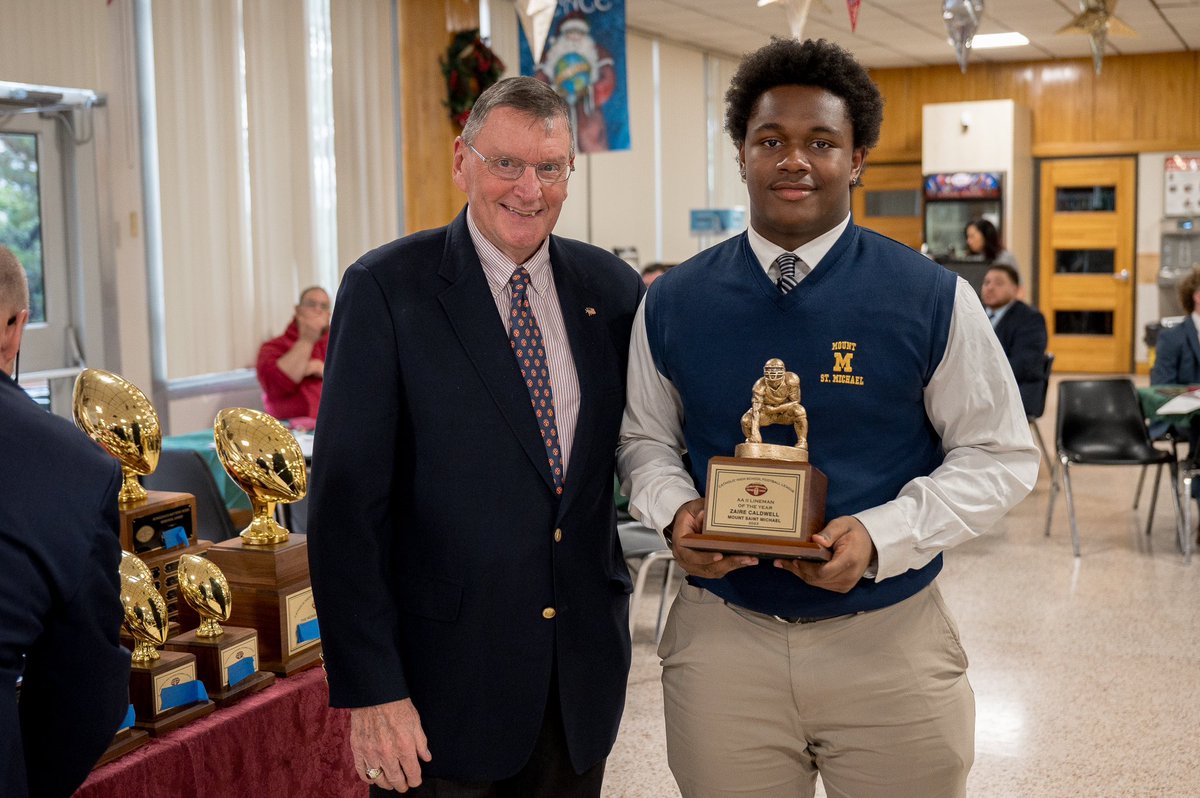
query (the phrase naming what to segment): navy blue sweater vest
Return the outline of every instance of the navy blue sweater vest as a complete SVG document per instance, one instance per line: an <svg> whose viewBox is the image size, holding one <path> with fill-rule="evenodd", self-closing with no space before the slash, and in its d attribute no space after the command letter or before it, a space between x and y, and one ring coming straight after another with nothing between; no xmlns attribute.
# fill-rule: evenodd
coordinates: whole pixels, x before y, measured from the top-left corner
<svg viewBox="0 0 1200 798"><path fill-rule="evenodd" d="M941 442L926 414L922 393L945 352L955 293L955 276L912 250L852 223L814 270L788 295L781 295L760 266L744 234L710 248L659 278L648 293L645 317L650 349L657 368L679 391L683 406L685 438L696 488L704 494L708 460L715 455L731 456L741 440L740 419L750 406L751 388L769 358L778 357L801 379L801 402L808 414L810 462L828 476L827 520L892 501L907 482L929 474L944 460ZM865 579L845 595L810 586L764 559L758 566L736 570L722 580L690 579L730 602L758 612L788 616L823 617L886 607L910 597L930 583L942 567L941 555L924 567L878 582ZM763 427L764 442L794 444L795 435L790 424Z"/></svg>

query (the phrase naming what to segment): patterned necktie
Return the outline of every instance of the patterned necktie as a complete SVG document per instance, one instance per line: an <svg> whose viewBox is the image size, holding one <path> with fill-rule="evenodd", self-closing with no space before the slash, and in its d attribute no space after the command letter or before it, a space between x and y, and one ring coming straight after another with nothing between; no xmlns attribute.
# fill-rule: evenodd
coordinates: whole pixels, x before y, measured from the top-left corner
<svg viewBox="0 0 1200 798"><path fill-rule="evenodd" d="M780 272L780 276L776 284L781 293L785 295L798 284L797 275L797 264L799 260L795 253L785 252L778 256L774 262Z"/></svg>
<svg viewBox="0 0 1200 798"><path fill-rule="evenodd" d="M544 344L540 328L531 308L528 298L530 276L524 267L519 267L510 278L511 297L510 344L529 393L552 473L556 495L563 493L563 478L561 454L554 412L553 396Z"/></svg>

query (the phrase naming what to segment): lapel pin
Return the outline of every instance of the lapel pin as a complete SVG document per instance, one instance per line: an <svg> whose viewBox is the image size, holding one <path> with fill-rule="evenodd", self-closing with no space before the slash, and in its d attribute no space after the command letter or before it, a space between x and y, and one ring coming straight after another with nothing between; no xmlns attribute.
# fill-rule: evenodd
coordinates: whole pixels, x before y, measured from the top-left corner
<svg viewBox="0 0 1200 798"><path fill-rule="evenodd" d="M589 306L584 309L585 314L589 317L596 316L596 310L592 307Z"/></svg>

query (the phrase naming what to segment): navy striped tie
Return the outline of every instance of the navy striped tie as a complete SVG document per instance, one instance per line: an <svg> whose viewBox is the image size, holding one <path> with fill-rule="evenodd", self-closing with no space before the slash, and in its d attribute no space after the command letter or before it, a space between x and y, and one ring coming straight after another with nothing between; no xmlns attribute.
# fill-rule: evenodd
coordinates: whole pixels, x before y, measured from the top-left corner
<svg viewBox="0 0 1200 798"><path fill-rule="evenodd" d="M776 284L782 294L786 294L798 285L797 274L797 264L802 263L794 253L784 252L775 259L774 264L779 268L780 276Z"/></svg>

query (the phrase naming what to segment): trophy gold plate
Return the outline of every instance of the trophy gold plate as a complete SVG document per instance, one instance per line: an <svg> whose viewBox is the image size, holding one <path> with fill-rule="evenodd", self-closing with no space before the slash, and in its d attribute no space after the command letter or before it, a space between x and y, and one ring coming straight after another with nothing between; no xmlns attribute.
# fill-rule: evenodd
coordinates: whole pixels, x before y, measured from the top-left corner
<svg viewBox="0 0 1200 798"><path fill-rule="evenodd" d="M212 700L204 700L183 706L166 709L162 709L162 691L167 687L196 678L195 657L191 654L173 651L163 651L158 658L150 662L134 662L131 667L130 684L130 700L134 706L136 718L135 726L157 737L214 712L216 705Z"/></svg>

